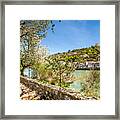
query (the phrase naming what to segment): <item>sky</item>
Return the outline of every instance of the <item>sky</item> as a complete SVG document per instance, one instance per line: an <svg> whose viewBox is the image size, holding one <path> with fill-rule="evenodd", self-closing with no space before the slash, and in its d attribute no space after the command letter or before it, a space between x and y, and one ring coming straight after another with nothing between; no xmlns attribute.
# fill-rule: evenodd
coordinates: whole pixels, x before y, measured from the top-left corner
<svg viewBox="0 0 120 120"><path fill-rule="evenodd" d="M95 45L96 43L100 43L100 21L98 20L63 20L60 22L57 20L53 20L54 25L55 23L54 32L52 32L49 28L47 36L42 40L41 45L42 45L48 48L49 52L49 54L54 54L60 52L58 53L67 52L69 50L77 49L82 48L90 47L91 45Z"/></svg>

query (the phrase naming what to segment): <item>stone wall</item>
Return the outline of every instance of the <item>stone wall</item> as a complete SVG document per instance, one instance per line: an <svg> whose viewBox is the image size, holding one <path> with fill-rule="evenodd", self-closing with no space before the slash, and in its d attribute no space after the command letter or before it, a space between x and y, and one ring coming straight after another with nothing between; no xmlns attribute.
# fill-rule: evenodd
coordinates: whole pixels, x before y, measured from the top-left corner
<svg viewBox="0 0 120 120"><path fill-rule="evenodd" d="M21 76L20 79L20 85L21 91L20 98L26 100L78 100L95 99L93 98L86 98L80 95L80 93L75 92L71 90L64 89L53 85L45 84L38 82L37 81L37 80L28 79L28 78Z"/></svg>

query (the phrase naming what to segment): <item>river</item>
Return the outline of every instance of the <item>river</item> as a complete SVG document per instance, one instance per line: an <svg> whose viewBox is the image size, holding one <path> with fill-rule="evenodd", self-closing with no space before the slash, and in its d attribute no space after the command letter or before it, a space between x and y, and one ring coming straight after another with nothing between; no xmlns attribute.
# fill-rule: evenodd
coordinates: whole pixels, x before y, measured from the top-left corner
<svg viewBox="0 0 120 120"><path fill-rule="evenodd" d="M82 89L82 85L81 85L89 75L90 74L90 70L76 70L73 74L76 79L72 84L70 84L69 88L72 89L76 91L80 91ZM96 70L96 71L100 73L100 70Z"/></svg>

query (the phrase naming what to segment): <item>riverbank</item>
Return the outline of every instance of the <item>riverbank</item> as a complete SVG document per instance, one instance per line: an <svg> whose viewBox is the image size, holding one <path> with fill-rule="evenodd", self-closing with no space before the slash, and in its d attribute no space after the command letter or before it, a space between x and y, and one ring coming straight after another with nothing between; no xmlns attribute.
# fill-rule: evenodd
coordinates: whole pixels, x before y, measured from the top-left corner
<svg viewBox="0 0 120 120"><path fill-rule="evenodd" d="M39 83L35 80L29 79L25 77L21 76L20 79L20 85L21 91L20 98L23 100L89 100L89 99L93 100L97 100L98 99L94 97L90 97L84 96L79 93L72 90L61 88L57 86L44 84L40 83Z"/></svg>

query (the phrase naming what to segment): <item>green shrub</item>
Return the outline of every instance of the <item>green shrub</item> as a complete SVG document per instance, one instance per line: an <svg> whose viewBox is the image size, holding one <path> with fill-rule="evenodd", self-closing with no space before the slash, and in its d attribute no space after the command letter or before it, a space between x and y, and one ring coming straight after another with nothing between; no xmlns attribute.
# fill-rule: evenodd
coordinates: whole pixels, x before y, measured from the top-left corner
<svg viewBox="0 0 120 120"><path fill-rule="evenodd" d="M89 74L87 76L85 81L82 81L81 85L82 85L81 93L82 91L84 95L90 97L100 98L100 72L96 70L91 70Z"/></svg>

